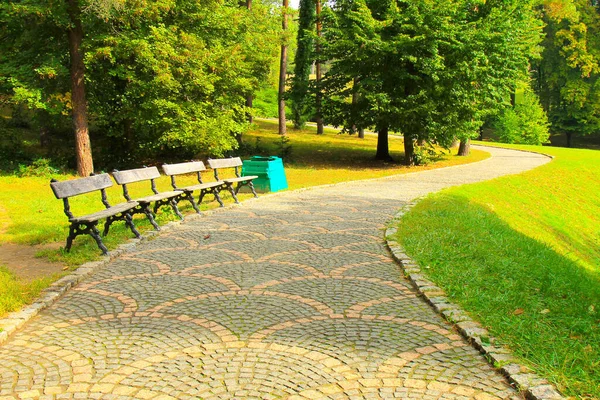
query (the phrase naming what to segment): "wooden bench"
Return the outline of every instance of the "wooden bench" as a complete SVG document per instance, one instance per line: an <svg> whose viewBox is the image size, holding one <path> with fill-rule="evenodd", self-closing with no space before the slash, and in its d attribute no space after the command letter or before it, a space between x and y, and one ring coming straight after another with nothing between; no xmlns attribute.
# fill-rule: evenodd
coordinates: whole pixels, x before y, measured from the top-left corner
<svg viewBox="0 0 600 400"><path fill-rule="evenodd" d="M234 158L216 159L208 159L209 165L214 171L215 180L223 182L232 195L236 203L239 203L236 195L242 186L249 186L255 198L258 197L254 188L252 181L259 176L241 176L240 174L239 167L243 165L242 160L238 157ZM235 168L235 178L230 178L220 179L218 169ZM236 185L235 190L233 187L234 183Z"/></svg>
<svg viewBox="0 0 600 400"><path fill-rule="evenodd" d="M73 241L78 235L89 234L96 242L98 246L105 255L108 254L108 250L103 243L98 230L97 225L100 220L106 219L103 234L104 236L108 233L110 226L113 222L123 220L138 239L141 235L134 226L132 218L132 210L139 204L134 201L111 206L107 198L105 189L110 187L114 184L107 173L82 178L60 182L52 178L50 185L57 199L62 199L64 204L64 212L68 218L70 223L69 234L67 238L66 251L70 251ZM90 214L78 217L74 216L70 209L69 198L94 191L101 191L101 199L106 209Z"/></svg>
<svg viewBox="0 0 600 400"><path fill-rule="evenodd" d="M155 214L158 210L158 208L164 205L169 205L180 219L185 219L176 205L183 193L182 191L177 191L159 192L156 187L155 180L160 177L160 173L156 167L147 167L122 171L117 170L113 171L113 176L116 182L122 186L125 199L139 204L133 209L133 213L144 213L150 222L156 230L160 229L154 218L154 216L150 209L150 205L154 203L153 210ZM144 181L149 181L153 194L151 195L135 199L131 199L127 186L129 184Z"/></svg>
<svg viewBox="0 0 600 400"><path fill-rule="evenodd" d="M196 212L200 213L198 206L202 201L206 194L213 194L216 199L222 208L224 204L219 195L220 190L225 187L224 182L220 181L203 183L201 173L207 170L203 162L199 161L188 162L175 164L164 164L162 168L165 174L171 178L171 183L174 190L179 190L185 192L183 197L189 201ZM178 187L176 183L176 175L195 173L198 184L184 187ZM193 196L193 191L200 191L198 203L196 203Z"/></svg>

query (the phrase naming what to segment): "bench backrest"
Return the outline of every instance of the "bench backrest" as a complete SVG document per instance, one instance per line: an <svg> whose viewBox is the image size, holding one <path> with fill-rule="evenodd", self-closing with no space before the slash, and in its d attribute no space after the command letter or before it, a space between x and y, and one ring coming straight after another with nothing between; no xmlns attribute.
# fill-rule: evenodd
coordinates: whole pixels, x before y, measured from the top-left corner
<svg viewBox="0 0 600 400"><path fill-rule="evenodd" d="M231 157L233 158L215 159L208 159L209 166L213 169L226 168L230 168L242 166L242 161L240 157Z"/></svg>
<svg viewBox="0 0 600 400"><path fill-rule="evenodd" d="M173 175L178 175L206 171L206 167L202 161L195 161L191 162L187 162L175 164L163 164L162 168L166 175L172 176Z"/></svg>
<svg viewBox="0 0 600 400"><path fill-rule="evenodd" d="M114 184L107 173L66 181L52 181L50 185L57 199L62 199L111 187Z"/></svg>
<svg viewBox="0 0 600 400"><path fill-rule="evenodd" d="M114 171L113 176L118 185L122 185L131 183L159 178L160 174L156 166L151 167L141 168L121 171Z"/></svg>

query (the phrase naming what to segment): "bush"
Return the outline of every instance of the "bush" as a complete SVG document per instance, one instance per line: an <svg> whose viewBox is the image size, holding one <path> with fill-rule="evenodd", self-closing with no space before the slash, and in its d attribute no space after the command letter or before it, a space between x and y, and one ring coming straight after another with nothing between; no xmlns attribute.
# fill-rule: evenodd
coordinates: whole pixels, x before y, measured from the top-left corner
<svg viewBox="0 0 600 400"><path fill-rule="evenodd" d="M505 109L496 119L494 126L500 142L507 143L538 145L547 143L550 135L549 130L549 122L546 114L542 108L536 95L528 89L523 94L521 101L512 108Z"/></svg>
<svg viewBox="0 0 600 400"><path fill-rule="evenodd" d="M29 165L19 165L17 175L20 177L45 177L50 178L55 175L61 173L58 169L50 165L50 159L41 158L36 160L35 160Z"/></svg>
<svg viewBox="0 0 600 400"><path fill-rule="evenodd" d="M414 153L414 162L416 166L423 165L427 165L433 162L438 160L440 156L433 147L426 145L424 146L415 146Z"/></svg>

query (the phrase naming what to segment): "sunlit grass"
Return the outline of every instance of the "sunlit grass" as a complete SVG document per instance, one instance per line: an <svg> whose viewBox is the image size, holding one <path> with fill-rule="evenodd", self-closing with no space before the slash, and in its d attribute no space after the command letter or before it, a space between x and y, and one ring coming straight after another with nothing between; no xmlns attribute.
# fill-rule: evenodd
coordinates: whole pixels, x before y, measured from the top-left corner
<svg viewBox="0 0 600 400"><path fill-rule="evenodd" d="M16 276L4 267L0 265L0 317L8 312L18 309L24 305L29 303L37 297L41 291L53 281L55 277L47 277L27 282L20 281Z"/></svg>
<svg viewBox="0 0 600 400"><path fill-rule="evenodd" d="M450 189L426 198L404 217L399 227L399 239L435 283L444 288L452 299L461 305L491 330L492 334L511 347L522 360L544 376L548 377L569 395L585 398L600 398L600 151L518 146L518 148L543 152L557 157L553 162L523 174L500 178L492 181Z"/></svg>

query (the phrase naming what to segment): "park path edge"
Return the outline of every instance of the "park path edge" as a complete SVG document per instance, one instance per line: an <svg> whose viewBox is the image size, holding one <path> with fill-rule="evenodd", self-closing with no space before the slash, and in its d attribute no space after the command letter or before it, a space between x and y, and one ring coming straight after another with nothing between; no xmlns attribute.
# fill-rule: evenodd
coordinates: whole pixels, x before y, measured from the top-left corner
<svg viewBox="0 0 600 400"><path fill-rule="evenodd" d="M439 314L456 328L458 332L496 368L519 390L523 393L528 400L552 400L565 399L550 382L534 373L527 367L519 363L507 347L495 345L495 340L481 324L474 320L460 307L452 303L441 288L437 286L424 275L419 265L406 254L404 248L394 238L397 232L396 226L400 224L402 217L412 209L420 200L416 199L405 205L394 217L389 223L390 227L385 230L385 242L393 257L403 271L405 276L412 284L422 298Z"/></svg>

